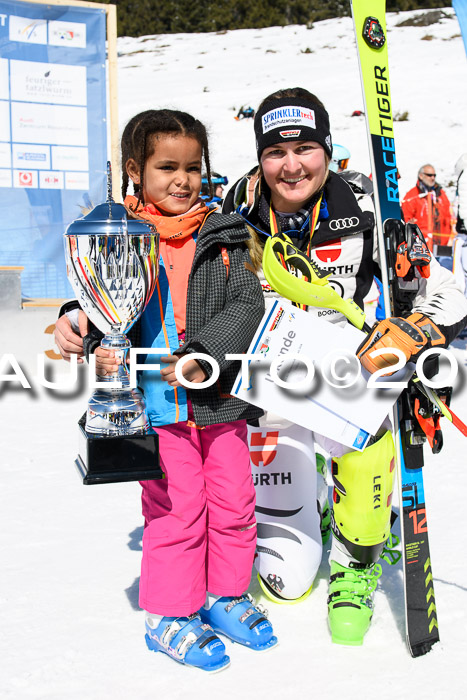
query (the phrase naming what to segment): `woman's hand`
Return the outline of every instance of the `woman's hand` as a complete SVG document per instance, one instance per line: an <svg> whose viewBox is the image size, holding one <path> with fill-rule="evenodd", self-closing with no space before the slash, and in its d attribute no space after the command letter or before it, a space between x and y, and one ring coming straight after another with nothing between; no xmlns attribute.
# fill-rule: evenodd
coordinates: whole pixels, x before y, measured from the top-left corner
<svg viewBox="0 0 467 700"><path fill-rule="evenodd" d="M175 366L180 359L186 355L168 355L170 356L161 357L161 362L167 364L167 366L159 371L163 380L168 382L169 386L177 387L181 386L175 375ZM185 362L182 371L183 377L188 381L195 383L201 383L207 379L207 375L198 362L194 359Z"/></svg>

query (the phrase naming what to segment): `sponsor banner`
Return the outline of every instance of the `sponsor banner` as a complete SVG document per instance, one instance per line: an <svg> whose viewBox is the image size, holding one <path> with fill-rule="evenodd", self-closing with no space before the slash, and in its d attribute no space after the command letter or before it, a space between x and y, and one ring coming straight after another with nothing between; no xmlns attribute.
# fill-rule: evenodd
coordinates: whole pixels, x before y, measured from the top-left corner
<svg viewBox="0 0 467 700"><path fill-rule="evenodd" d="M64 177L62 172L52 171L39 171L39 185L41 189L63 189L64 185Z"/></svg>
<svg viewBox="0 0 467 700"><path fill-rule="evenodd" d="M9 15L9 40L15 42L21 42L31 44L47 44L47 21L43 18L32 19L32 18L21 16ZM18 9L18 3L16 3L16 9Z"/></svg>
<svg viewBox="0 0 467 700"><path fill-rule="evenodd" d="M50 147L46 145L20 144L14 143L12 147L13 149L13 167L18 168L29 168L46 169L50 168Z"/></svg>
<svg viewBox="0 0 467 700"><path fill-rule="evenodd" d="M48 36L50 45L62 46L66 46L66 48L86 48L86 24L84 23L57 21L49 21L48 26Z"/></svg>
<svg viewBox="0 0 467 700"><path fill-rule="evenodd" d="M65 188L73 190L81 190L89 188L89 180L88 173L78 172L65 172Z"/></svg>
<svg viewBox="0 0 467 700"><path fill-rule="evenodd" d="M85 171L89 170L88 148L60 146L52 146L52 167L57 170L64 170Z"/></svg>
<svg viewBox="0 0 467 700"><path fill-rule="evenodd" d="M17 188L38 188L38 175L37 171L25 169L19 169L17 170L13 170L13 186Z"/></svg>
<svg viewBox="0 0 467 700"><path fill-rule="evenodd" d="M87 121L87 110L82 107L74 107L55 105L47 105L23 102L11 102L12 138L14 142L73 145L82 146L87 145L88 138Z"/></svg>
<svg viewBox="0 0 467 700"><path fill-rule="evenodd" d="M0 168L11 168L11 151L10 144L0 143Z"/></svg>
<svg viewBox="0 0 467 700"><path fill-rule="evenodd" d="M80 66L17 60L10 60L10 69L11 100L39 103L77 105L86 105L87 98L86 91L86 66Z"/></svg>
<svg viewBox="0 0 467 700"><path fill-rule="evenodd" d="M0 188L11 188L12 186L12 175L11 170L7 169L9 170L0 169Z"/></svg>
<svg viewBox="0 0 467 700"><path fill-rule="evenodd" d="M295 127L299 125L305 126L316 129L315 114L314 110L308 108L293 106L285 106L270 111L262 116L262 121L263 133L267 133L272 130L281 127Z"/></svg>
<svg viewBox="0 0 467 700"><path fill-rule="evenodd" d="M73 294L66 275L62 237L69 223L82 215L83 209L106 199L107 125L106 50L106 12L100 7L75 4L10 0L0 0L0 43L2 47L0 62L0 185L7 205L0 220L0 265L23 265L24 269L21 280L23 297L66 298Z"/></svg>

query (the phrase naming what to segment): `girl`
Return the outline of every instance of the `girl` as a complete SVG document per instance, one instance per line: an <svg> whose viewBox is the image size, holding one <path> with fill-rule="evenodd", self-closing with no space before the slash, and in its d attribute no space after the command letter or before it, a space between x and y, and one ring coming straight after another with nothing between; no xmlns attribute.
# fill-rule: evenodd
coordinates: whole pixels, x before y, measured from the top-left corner
<svg viewBox="0 0 467 700"><path fill-rule="evenodd" d="M254 445L270 445L261 469L262 477L257 484L258 555L255 561L264 588L276 599L298 599L309 591L320 562L319 516L316 507L315 441L333 456L334 496L333 539L330 556L331 570L328 604L329 623L334 643L360 645L371 621L373 595L381 569L377 562L389 534L393 477L393 449L391 435L385 427L363 453L350 451L346 447L267 413L250 432L252 462L258 467ZM322 103L315 95L301 88L278 90L264 99L256 113L254 124L259 165L236 183L226 197L223 211L240 213L248 224L253 238L251 251L266 297L277 296L264 278L261 267L262 251L266 238L282 231L321 268L331 274L331 284L346 298L353 298L361 307L378 269L378 255L371 198L357 181L351 183L329 170L332 148L329 117ZM418 290L412 311L410 332L419 333L422 322L443 337L446 346L454 338L467 321L467 304L450 273L432 259L428 279L417 278ZM335 323L346 323L345 319L339 312L308 307L308 311ZM374 477L382 484L382 508L374 509L372 486ZM372 349L377 349L378 327L374 328ZM368 365L364 347L361 360L370 372L374 369ZM269 470L271 479L263 478ZM400 347L395 337L392 344Z"/></svg>
<svg viewBox="0 0 467 700"><path fill-rule="evenodd" d="M261 411L229 395L240 363L225 360L225 354L245 352L264 311L261 289L244 242L250 237L241 217L212 213L200 199L202 158L210 180L210 164L205 126L187 113L169 110L149 110L136 115L127 125L122 135L123 195L125 204L133 216L152 222L160 235L161 267L156 290L133 333L133 344L142 347L170 347L170 354L160 359L166 366L160 372L144 371L141 380L150 421L158 434L164 480L142 482L142 500L145 522L139 604L146 612L146 641L150 650L162 651L179 662L209 671L221 670L231 662L216 631L254 650L266 650L278 644L270 623L251 597L244 594L249 584L256 542L255 495L249 463L246 419L256 418ZM220 365L220 380L211 387L187 392L176 379L175 368L182 355L206 352ZM210 364L192 358L183 365L183 376L192 383L201 383L213 372ZM116 368L114 352L96 348L98 373L112 373ZM87 352L94 350L99 340L87 337L84 344ZM127 195L129 180L133 182L135 196Z"/></svg>

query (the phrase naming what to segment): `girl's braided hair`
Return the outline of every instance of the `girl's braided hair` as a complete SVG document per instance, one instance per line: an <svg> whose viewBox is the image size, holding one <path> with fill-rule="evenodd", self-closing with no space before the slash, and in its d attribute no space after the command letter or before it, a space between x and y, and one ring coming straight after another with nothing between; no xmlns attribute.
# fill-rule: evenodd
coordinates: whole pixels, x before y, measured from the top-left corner
<svg viewBox="0 0 467 700"><path fill-rule="evenodd" d="M133 183L135 193L138 197L137 207L143 201L143 188L144 168L146 161L154 152L156 139L162 135L179 135L191 137L197 140L202 149L210 191L212 191L210 161L207 134L206 129L201 122L185 112L167 109L147 110L136 115L128 122L123 132L121 142L121 153L123 177L122 182L122 195L124 200L127 193L129 182L129 177L125 167L129 159L133 159L138 167L140 184Z"/></svg>

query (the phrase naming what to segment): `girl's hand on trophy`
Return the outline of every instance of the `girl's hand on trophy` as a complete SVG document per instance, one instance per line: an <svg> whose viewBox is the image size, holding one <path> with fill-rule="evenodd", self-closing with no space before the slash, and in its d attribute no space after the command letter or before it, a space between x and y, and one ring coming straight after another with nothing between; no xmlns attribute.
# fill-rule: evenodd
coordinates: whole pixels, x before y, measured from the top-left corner
<svg viewBox="0 0 467 700"><path fill-rule="evenodd" d="M71 355L75 353L78 357L78 363L83 363L83 338L89 331L89 322L84 312L80 310L77 316L77 325L72 326L72 321L69 316L65 314L58 319L55 324L54 334L55 342L62 356L66 361L70 361Z"/></svg>
<svg viewBox="0 0 467 700"><path fill-rule="evenodd" d="M176 387L182 386L175 375L175 367L177 363L184 355L170 355L160 358L160 362L167 364L165 368L160 370L161 378L171 386ZM194 383L200 383L206 380L207 375L198 362L194 359L190 359L185 362L182 368L183 377L188 381Z"/></svg>
<svg viewBox="0 0 467 700"><path fill-rule="evenodd" d="M95 349L96 365L96 374L100 376L104 376L108 374L111 374L117 371L118 367L121 363L121 359L116 357L115 352L112 350L105 349L99 346Z"/></svg>

